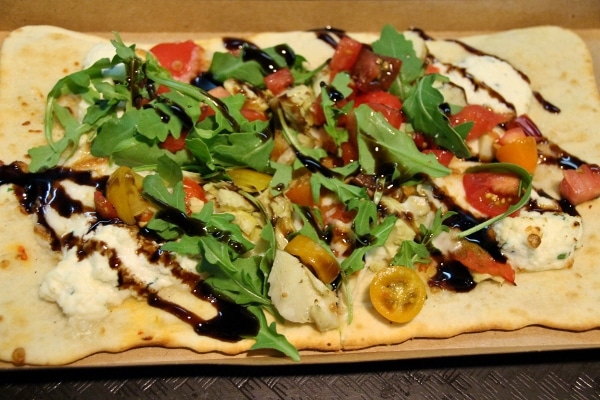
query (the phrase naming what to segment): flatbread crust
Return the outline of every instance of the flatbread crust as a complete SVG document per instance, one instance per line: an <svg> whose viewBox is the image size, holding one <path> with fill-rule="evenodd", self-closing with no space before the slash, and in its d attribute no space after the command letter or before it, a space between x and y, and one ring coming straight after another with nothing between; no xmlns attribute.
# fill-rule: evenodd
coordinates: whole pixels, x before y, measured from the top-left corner
<svg viewBox="0 0 600 400"><path fill-rule="evenodd" d="M517 286L502 285L492 282L482 282L471 293L431 292L422 312L410 323L402 325L391 323L380 316L371 307L367 291L372 272L365 269L352 278L350 289L354 296L354 317L352 323L338 331L319 333L310 325L289 324L278 329L298 348L329 351L358 349L378 345L399 343L415 337L446 338L462 333L494 329L511 330L531 325L579 331L600 327L600 280L595 261L600 254L600 245L594 225L600 214L600 202L596 200L578 207L584 222L584 238L573 267L567 270L522 274L517 274ZM0 360L20 364L52 365L69 363L96 352L119 352L142 346L183 347L199 352L241 353L248 350L253 341L227 343L196 335L190 327L169 314L148 306L145 301L130 299L112 310L107 318L93 323L66 319L57 305L39 299L38 289L44 275L59 259L34 232L34 220L20 212L15 197L3 188L0 198L0 320ZM574 33L555 27L541 27L468 38L465 42L509 61L529 76L533 87L563 110L559 115L547 113L534 101L530 114L548 138L558 143L566 150L589 162L599 162L600 140L594 132L600 124L600 99L594 79L590 56L583 42ZM103 39L46 26L24 27L12 33L4 42L0 62L0 159L7 163L17 160L26 160L27 149L44 143L43 116L46 94L60 77L80 69L84 58L91 47ZM310 56L311 49L325 49L319 40L299 40L299 33L272 35L266 34L254 36L251 41L264 46L289 41L299 54ZM218 41L207 41L204 45L211 51ZM376 35L364 35L366 41Z"/></svg>

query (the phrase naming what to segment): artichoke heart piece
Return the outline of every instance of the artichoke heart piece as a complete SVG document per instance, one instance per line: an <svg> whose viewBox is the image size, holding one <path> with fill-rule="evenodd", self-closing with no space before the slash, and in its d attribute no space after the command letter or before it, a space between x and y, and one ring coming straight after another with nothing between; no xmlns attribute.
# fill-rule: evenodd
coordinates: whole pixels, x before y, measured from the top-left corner
<svg viewBox="0 0 600 400"><path fill-rule="evenodd" d="M336 293L330 289L312 274L297 258L282 250L278 250L268 280L270 286L268 294L277 310L283 318L291 322L302 323L314 323L318 329L323 332L339 327L337 298Z"/></svg>

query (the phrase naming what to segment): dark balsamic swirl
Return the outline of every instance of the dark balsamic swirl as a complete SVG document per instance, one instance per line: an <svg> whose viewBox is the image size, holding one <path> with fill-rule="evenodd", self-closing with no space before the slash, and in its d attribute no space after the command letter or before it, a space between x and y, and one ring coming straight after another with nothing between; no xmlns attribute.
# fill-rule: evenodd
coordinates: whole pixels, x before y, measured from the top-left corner
<svg viewBox="0 0 600 400"><path fill-rule="evenodd" d="M159 263L170 269L173 276L188 286L195 297L211 303L217 311L217 317L206 320L183 307L163 299L155 292L132 276L120 258L117 250L110 248L104 243L93 238L85 240L72 234L59 237L47 221L46 216L49 206L65 219L77 214L87 213L92 216L91 231L101 224L121 224L118 220L104 221L98 220L95 210L86 208L80 201L71 198L60 183L69 180L79 185L89 186L103 191L106 185L107 177L94 178L90 171L77 171L66 168L57 167L34 173L28 172L25 164L16 162L8 165L0 165L0 185L13 184L15 195L25 213L35 215L38 222L49 235L49 244L54 251L59 251L63 248L77 248L77 257L81 261L95 253L99 253L107 258L110 267L118 272L120 287L132 289L147 299L148 304L170 313L191 326L197 334L207 336L226 341L236 341L256 335L259 327L256 317L246 309L215 293L198 275L183 271L181 267L168 253L161 250L159 245L147 235L137 232L137 227L123 227L136 231L140 245L138 254L144 254L149 263ZM205 234L204 226L192 226L189 218L173 217L191 234Z"/></svg>

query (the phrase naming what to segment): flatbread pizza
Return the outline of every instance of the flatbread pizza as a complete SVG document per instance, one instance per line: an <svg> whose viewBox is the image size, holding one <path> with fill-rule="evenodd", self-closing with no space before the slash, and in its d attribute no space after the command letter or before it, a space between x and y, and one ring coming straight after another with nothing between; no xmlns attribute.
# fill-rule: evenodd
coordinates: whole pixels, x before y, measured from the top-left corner
<svg viewBox="0 0 600 400"><path fill-rule="evenodd" d="M415 338L449 338L463 333L515 329L536 325L568 331L585 331L600 328L600 280L595 261L600 250L594 223L598 219L600 98L586 45L572 32L556 27L539 27L457 39L436 39L417 29L401 32L388 25L378 34L350 33L333 29L157 43L125 43L117 33L111 40L48 26L29 26L14 31L4 40L0 61L0 235L0 360L11 364L64 365L100 352L120 352L139 347L184 348L203 353L285 356L297 362L304 351L338 352L399 343Z"/></svg>

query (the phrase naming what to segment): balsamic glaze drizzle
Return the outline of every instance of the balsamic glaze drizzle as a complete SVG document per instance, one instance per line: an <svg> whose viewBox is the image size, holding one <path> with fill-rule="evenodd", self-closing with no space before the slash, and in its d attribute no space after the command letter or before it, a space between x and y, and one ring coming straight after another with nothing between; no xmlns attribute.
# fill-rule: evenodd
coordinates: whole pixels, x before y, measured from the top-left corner
<svg viewBox="0 0 600 400"><path fill-rule="evenodd" d="M152 263L160 262L171 270L172 275L191 287L191 293L198 298L210 302L217 309L217 316L209 320L205 320L187 309L163 299L129 275L116 250L108 248L103 242L94 239L84 240L71 234L59 237L46 220L47 207L51 207L63 217L67 218L75 214L87 213L96 217L95 210L87 210L80 201L71 198L60 182L69 180L81 185L94 187L100 191L104 191L108 177L94 178L89 171L77 171L66 168L57 167L34 173L28 172L25 164L16 162L8 165L0 165L0 185L10 184L14 185L14 192L23 210L27 213L36 215L39 223L50 235L50 246L55 251L60 251L62 247L77 249L77 256L80 261L96 252L106 256L110 267L118 271L120 287L133 289L146 298L149 305L159 308L174 315L191 326L196 333L227 341L235 341L256 335L259 327L256 317L246 309L217 294L197 275L183 271L177 262L166 252L161 251L159 245L142 232L140 236L142 244L138 251ZM216 234L209 232L201 222L167 209L167 218L175 223L187 233L193 235ZM96 220L91 229L99 224L108 223L121 223L117 220L107 221ZM227 243L235 249L239 249L230 241Z"/></svg>

